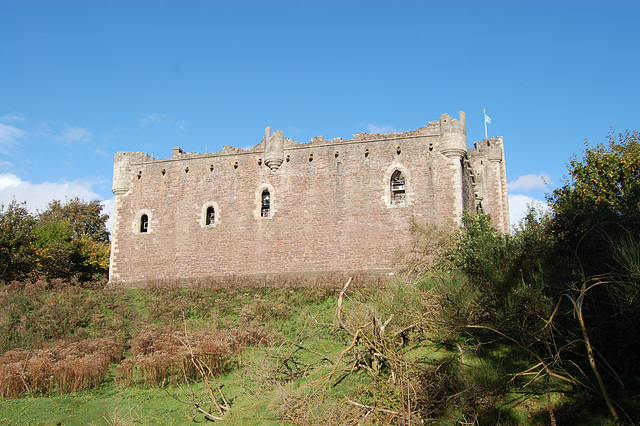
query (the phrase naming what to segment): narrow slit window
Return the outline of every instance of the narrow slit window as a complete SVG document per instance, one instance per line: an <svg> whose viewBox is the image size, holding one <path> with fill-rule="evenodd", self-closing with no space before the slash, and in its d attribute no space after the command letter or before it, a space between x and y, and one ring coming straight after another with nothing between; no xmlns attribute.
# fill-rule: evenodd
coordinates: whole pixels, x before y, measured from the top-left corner
<svg viewBox="0 0 640 426"><path fill-rule="evenodd" d="M391 200L391 205L395 207L402 207L406 206L406 201L405 178L401 172L402 171L396 170L392 175L390 180Z"/></svg>
<svg viewBox="0 0 640 426"><path fill-rule="evenodd" d="M270 195L268 190L264 190L262 193L261 200L261 216L264 217L270 217Z"/></svg>
<svg viewBox="0 0 640 426"><path fill-rule="evenodd" d="M206 225L213 225L215 222L215 211L213 207L214 206L209 206L206 211Z"/></svg>
<svg viewBox="0 0 640 426"><path fill-rule="evenodd" d="M140 219L140 231L141 233L145 233L148 232L148 215L144 214L143 214Z"/></svg>

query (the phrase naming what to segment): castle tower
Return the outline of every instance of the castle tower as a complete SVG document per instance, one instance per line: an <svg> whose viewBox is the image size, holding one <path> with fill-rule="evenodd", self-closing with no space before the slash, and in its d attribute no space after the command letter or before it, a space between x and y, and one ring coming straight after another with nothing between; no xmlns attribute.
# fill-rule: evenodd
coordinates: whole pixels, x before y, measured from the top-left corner
<svg viewBox="0 0 640 426"><path fill-rule="evenodd" d="M454 203L452 210L457 223L461 222L464 207L463 198L463 177L462 173L463 167L462 161L467 152L466 121L466 117L464 112L460 110L460 117L458 121L447 114L443 114L440 119L440 152L450 160L450 166L451 172L450 176L452 188L454 189Z"/></svg>
<svg viewBox="0 0 640 426"><path fill-rule="evenodd" d="M122 209L122 200L123 196L131 191L132 187L132 180L135 174L132 168L132 163L142 162L146 160L153 160L147 153L122 151L116 153L114 159L114 167L112 187L112 191L115 197L114 204L112 232L111 233L111 251L109 273L109 282L115 282L118 280L116 258L115 253L119 252L118 242L118 238L121 232L126 232L121 222L119 213ZM142 176L138 174L138 179Z"/></svg>
<svg viewBox="0 0 640 426"><path fill-rule="evenodd" d="M510 227L506 171L503 141L503 137L494 137L489 139L485 139L474 144L474 148L469 151L469 159L478 178L477 195L483 200L482 207L483 212L491 215L493 225L499 230L505 233L509 233Z"/></svg>
<svg viewBox="0 0 640 426"><path fill-rule="evenodd" d="M510 226L507 188L506 171L504 158L503 137L494 137L486 140L487 146L487 155L489 162L489 166L487 169L487 180L490 185L490 190L494 193L491 216L494 216L494 223L495 227L505 233L509 232Z"/></svg>

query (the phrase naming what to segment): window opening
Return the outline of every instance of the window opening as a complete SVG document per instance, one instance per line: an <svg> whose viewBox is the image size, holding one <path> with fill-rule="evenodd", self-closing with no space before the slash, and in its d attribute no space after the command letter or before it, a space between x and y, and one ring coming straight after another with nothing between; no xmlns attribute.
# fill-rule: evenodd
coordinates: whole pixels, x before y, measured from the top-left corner
<svg viewBox="0 0 640 426"><path fill-rule="evenodd" d="M264 217L269 217L270 215L270 195L268 190L264 190L262 193L261 200L261 216Z"/></svg>
<svg viewBox="0 0 640 426"><path fill-rule="evenodd" d="M401 207L406 206L405 178L399 170L396 170L392 175L390 180L391 192L391 205L394 206Z"/></svg>
<svg viewBox="0 0 640 426"><path fill-rule="evenodd" d="M211 206L210 205L207 209L206 214L206 225L211 225L215 223L215 211L213 207Z"/></svg>
<svg viewBox="0 0 640 426"><path fill-rule="evenodd" d="M140 223L140 231L141 233L145 233L148 232L148 215L144 214L141 216Z"/></svg>

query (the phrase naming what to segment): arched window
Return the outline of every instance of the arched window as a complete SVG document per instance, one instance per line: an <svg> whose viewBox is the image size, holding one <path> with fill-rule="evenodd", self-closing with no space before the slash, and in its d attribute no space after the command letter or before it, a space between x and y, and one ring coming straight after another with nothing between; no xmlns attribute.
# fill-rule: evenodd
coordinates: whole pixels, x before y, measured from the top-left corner
<svg viewBox="0 0 640 426"><path fill-rule="evenodd" d="M270 217L270 196L269 192L266 188L262 193L261 198L261 217Z"/></svg>
<svg viewBox="0 0 640 426"><path fill-rule="evenodd" d="M142 214L140 220L140 231L141 233L145 233L148 232L148 215L146 214Z"/></svg>
<svg viewBox="0 0 640 426"><path fill-rule="evenodd" d="M206 215L205 220L206 225L213 225L215 222L215 211L213 206L209 206L206 211Z"/></svg>
<svg viewBox="0 0 640 426"><path fill-rule="evenodd" d="M406 199L405 180L404 176L400 170L395 170L391 176L390 181L390 189L391 205L395 207L402 207L406 206Z"/></svg>

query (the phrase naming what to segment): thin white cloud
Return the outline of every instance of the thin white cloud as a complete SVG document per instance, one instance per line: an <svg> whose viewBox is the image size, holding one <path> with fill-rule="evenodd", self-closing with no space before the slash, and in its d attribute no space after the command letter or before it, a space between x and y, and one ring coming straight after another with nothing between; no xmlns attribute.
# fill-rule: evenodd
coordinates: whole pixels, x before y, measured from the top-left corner
<svg viewBox="0 0 640 426"><path fill-rule="evenodd" d="M59 136L54 136L55 140L61 141L66 144L69 144L73 142L86 142L92 139L92 133L87 130L79 126L75 126L68 129Z"/></svg>
<svg viewBox="0 0 640 426"><path fill-rule="evenodd" d="M23 116L16 114L4 114L6 115L0 116L0 121L7 123L11 123L22 122L26 121L26 120Z"/></svg>
<svg viewBox="0 0 640 426"><path fill-rule="evenodd" d="M392 125L388 125L382 126L374 124L370 124L368 125L367 126L367 132L370 133L384 133L397 132L397 131Z"/></svg>
<svg viewBox="0 0 640 426"><path fill-rule="evenodd" d="M173 118L160 113L152 113L141 119L140 120L140 126L144 128L145 127L149 124L154 123L169 122L173 121Z"/></svg>
<svg viewBox="0 0 640 426"><path fill-rule="evenodd" d="M0 170L5 170L10 169L14 167L14 164L8 161L0 160Z"/></svg>
<svg viewBox="0 0 640 426"><path fill-rule="evenodd" d="M109 158L109 156L106 152L99 148L96 148L94 152L95 152L95 154Z"/></svg>
<svg viewBox="0 0 640 426"><path fill-rule="evenodd" d="M529 191L535 189L546 189L548 185L552 183L550 179L549 175L543 174L529 174L520 176L514 181L508 182L508 191Z"/></svg>
<svg viewBox="0 0 640 426"><path fill-rule="evenodd" d="M18 143L20 139L24 139L27 135L25 131L13 126L0 123L0 153L9 154Z"/></svg>
<svg viewBox="0 0 640 426"><path fill-rule="evenodd" d="M185 124L183 121L176 120L175 117L170 116L160 113L152 113L140 119L140 128L145 128L147 125L152 124L168 123L176 126L182 131L186 131Z"/></svg>
<svg viewBox="0 0 640 426"><path fill-rule="evenodd" d="M37 184L22 180L16 175L9 173L0 174L0 203L7 205L11 203L14 199L19 203L26 202L28 209L33 212L45 209L49 202L56 200L64 201L75 197L79 197L88 201L101 198L92 189L92 182L80 180L65 182L46 182Z"/></svg>
<svg viewBox="0 0 640 426"><path fill-rule="evenodd" d="M528 196L520 194L516 194L512 195L509 195L509 201L510 223L512 228L520 222L526 215L530 206L532 206L542 211L547 211L549 208L548 204L544 201Z"/></svg>

